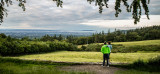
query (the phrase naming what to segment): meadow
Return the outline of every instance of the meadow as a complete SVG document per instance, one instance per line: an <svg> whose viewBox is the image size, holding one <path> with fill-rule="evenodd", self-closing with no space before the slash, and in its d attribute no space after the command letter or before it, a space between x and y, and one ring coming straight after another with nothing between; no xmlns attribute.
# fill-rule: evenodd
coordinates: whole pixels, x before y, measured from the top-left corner
<svg viewBox="0 0 160 74"><path fill-rule="evenodd" d="M138 46L143 45L160 45L160 40L146 40L142 41L137 41L123 42L112 42L113 45L123 45L127 47L130 46L140 45ZM81 48L82 46L82 45L78 45L78 48ZM100 45L104 43L92 43L95 44L100 44ZM87 44L83 45L86 46L89 44Z"/></svg>
<svg viewBox="0 0 160 74"><path fill-rule="evenodd" d="M113 44L121 44L125 46L129 46L140 45L160 45L160 40L145 40L143 41L138 41L126 42L113 42Z"/></svg>
<svg viewBox="0 0 160 74"><path fill-rule="evenodd" d="M103 56L101 52L90 52L74 51L56 51L58 52L54 52L42 54L37 54L27 55L21 56L11 57L14 58L22 59L33 60L48 60L52 61L67 62L102 62L103 58L101 57ZM146 61L151 58L157 57L159 55L160 57L160 53L156 53L150 52L152 53L111 53L110 59L111 57L111 62L116 63L132 63L140 59Z"/></svg>
<svg viewBox="0 0 160 74"><path fill-rule="evenodd" d="M58 69L57 70L57 66L71 66L70 64L66 65L66 64L61 65L57 64L53 64L47 63L49 64L40 63L37 61L42 61L46 63L47 61L64 62L70 62L75 63L88 62L101 63L103 59L102 57L102 53L99 51L53 51L55 52L40 53L24 55L14 56L1 56L0 59L2 58L4 59L23 59L24 62L19 62L16 60L14 62L9 60L3 61L2 59L0 62L0 72L3 74L10 74L25 73L23 74L33 73L37 74L48 73L50 74L55 73L61 74L62 73L66 73L71 74L69 73L75 74L73 73L80 74L86 74L89 72L72 72L74 71L69 72L61 71ZM158 51L148 51L142 52L144 51L137 51L139 52L129 53L122 53L118 52L114 53L111 53L110 60L114 67L114 62L115 63L124 63L131 64L131 67L130 65L124 66L126 65L121 65L117 66L117 67L129 69L125 71L118 71L116 72L117 74L122 73L120 74L127 73L125 74L132 73L139 73L143 74L148 73L157 73L160 71L156 70L160 68L154 65L159 65L159 62L157 62L158 64L154 64L153 62L153 66L151 65L145 64L150 60L158 56L160 56L160 52ZM145 40L147 41L142 41L124 42L114 42L113 45L121 45L127 47L136 46L134 45L143 46L150 46L154 45L159 46L160 44L160 40ZM27 63L33 60L35 60L39 63L38 64L34 62L30 63ZM101 44L102 46L102 43L95 43L97 44ZM136 63L136 62L140 60L141 60L140 62ZM42 44L45 44L45 42L42 42ZM26 63L25 61L29 60ZM40 42L37 43L41 44ZM87 46L89 45L84 45ZM116 68L116 64L115 66ZM114 51L114 48L113 49ZM152 68L154 69L151 69Z"/></svg>
<svg viewBox="0 0 160 74"><path fill-rule="evenodd" d="M144 52L154 52L152 53L156 52L160 52L160 40L147 40L143 41L139 41L125 42L112 42L112 44L113 48L112 53L129 53ZM94 43L92 44L78 45L78 47L80 50L87 51L100 51L101 47L103 44L104 43Z"/></svg>

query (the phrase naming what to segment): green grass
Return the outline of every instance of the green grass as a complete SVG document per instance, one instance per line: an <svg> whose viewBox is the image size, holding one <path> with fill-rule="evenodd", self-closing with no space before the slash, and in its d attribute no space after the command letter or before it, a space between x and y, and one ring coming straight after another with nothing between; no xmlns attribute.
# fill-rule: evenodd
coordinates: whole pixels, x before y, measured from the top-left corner
<svg viewBox="0 0 160 74"><path fill-rule="evenodd" d="M114 42L111 44L118 45L120 44L126 47L131 46L140 45L138 46L145 45L160 45L160 40L145 40L143 41L139 41L125 42ZM81 48L82 46L82 45L78 45L78 48ZM92 43L95 44L104 44L102 43ZM85 46L87 46L87 44L83 45Z"/></svg>
<svg viewBox="0 0 160 74"><path fill-rule="evenodd" d="M56 68L61 66L70 65L68 64L64 64L66 63L62 64L46 62L34 61L28 61L15 59L7 58L0 58L0 74L89 74L89 72L80 72L66 71L68 72L64 71L58 69L60 68Z"/></svg>
<svg viewBox="0 0 160 74"><path fill-rule="evenodd" d="M13 58L24 59L33 60L37 59L35 60L49 60L53 61L68 62L102 62L102 53L98 52L84 52L80 51L82 52L77 51L79 52L75 51L60 51L58 52L54 52L42 54L37 54L27 55L21 56L11 57ZM153 58L159 55L160 55L160 53L142 53L138 52L140 53L111 53L111 57L110 57L111 62L118 63L133 63L133 62L138 60L140 59L146 61L151 58Z"/></svg>
<svg viewBox="0 0 160 74"><path fill-rule="evenodd" d="M1 68L0 66L0 72L4 74L19 74L17 73L24 74L29 74L27 73L32 74L30 73L38 74L42 74L47 73L51 74L52 73L57 73L55 72L60 73L62 72L58 71L57 71L55 67L53 66L40 65L28 64L18 64L10 62L5 62L7 63L0 63Z"/></svg>
<svg viewBox="0 0 160 74"><path fill-rule="evenodd" d="M116 74L160 74L157 72L153 72L141 71L132 69L130 70L120 70L115 73Z"/></svg>
<svg viewBox="0 0 160 74"><path fill-rule="evenodd" d="M55 63L48 61L42 61L34 60L34 61L15 59L10 58L6 58L0 57L0 73L3 74L22 74L20 73L27 74L31 74L29 73L38 74L45 74L43 73L52 74L56 74L54 73L59 74L88 74L93 72L81 72L73 71L75 72L71 71L67 72L59 70L60 69L56 67L65 66L77 65L73 63L72 64L68 63ZM116 74L159 74L159 62L160 56L158 57L157 57L153 59L147 60L150 62L143 62L143 60L139 61L141 60L135 62L132 64L123 65L119 64L117 65L113 65L114 67L118 67L123 69L118 71L117 70ZM60 53L62 52L57 52Z"/></svg>
<svg viewBox="0 0 160 74"><path fill-rule="evenodd" d="M160 56L158 56L154 58L148 60L148 62L144 62L143 60L139 60L133 63L133 64L119 65L114 65L117 67L123 68L127 70L123 71L125 70L117 71L116 74L160 74L160 65L159 67L160 63Z"/></svg>
<svg viewBox="0 0 160 74"><path fill-rule="evenodd" d="M114 42L111 44L121 44L125 46L129 46L140 45L160 45L160 40L146 40L144 41L139 41L127 42Z"/></svg>

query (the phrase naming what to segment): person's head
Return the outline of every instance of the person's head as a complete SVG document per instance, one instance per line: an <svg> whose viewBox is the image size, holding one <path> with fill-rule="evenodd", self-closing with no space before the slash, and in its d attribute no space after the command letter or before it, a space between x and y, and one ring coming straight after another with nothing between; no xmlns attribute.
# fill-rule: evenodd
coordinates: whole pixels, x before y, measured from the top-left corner
<svg viewBox="0 0 160 74"><path fill-rule="evenodd" d="M104 45L106 45L106 41L105 40Z"/></svg>
<svg viewBox="0 0 160 74"><path fill-rule="evenodd" d="M106 43L109 45L112 43L109 41Z"/></svg>

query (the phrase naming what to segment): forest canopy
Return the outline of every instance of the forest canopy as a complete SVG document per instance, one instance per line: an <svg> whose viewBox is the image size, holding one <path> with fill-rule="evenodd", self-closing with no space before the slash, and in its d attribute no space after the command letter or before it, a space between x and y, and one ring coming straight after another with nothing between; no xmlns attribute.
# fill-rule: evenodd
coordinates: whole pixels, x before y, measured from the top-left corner
<svg viewBox="0 0 160 74"><path fill-rule="evenodd" d="M150 2L150 0L128 0L130 1L126 0L115 0L115 9L114 7L115 11L115 17L119 17L117 16L122 12L121 5L124 5L126 8L126 12L130 12L133 14L131 15L134 20L134 24L138 24L136 23L141 21L140 20L142 12L142 7L145 12L145 14L149 20L149 10L148 5ZM15 1L19 2L18 6L22 8L24 12L26 10L25 5L27 2L27 0L1 0L0 3L0 23L2 23L4 18L4 17L8 15L7 12L8 12L6 8L7 7L12 6L13 2L14 1ZM109 8L108 5L108 1L110 0L87 0L87 1L89 4L94 3L95 3L95 6L99 6L99 13L102 13L103 11L103 7ZM62 7L63 3L63 0L53 0L51 1L56 2L57 7L59 7L64 8Z"/></svg>

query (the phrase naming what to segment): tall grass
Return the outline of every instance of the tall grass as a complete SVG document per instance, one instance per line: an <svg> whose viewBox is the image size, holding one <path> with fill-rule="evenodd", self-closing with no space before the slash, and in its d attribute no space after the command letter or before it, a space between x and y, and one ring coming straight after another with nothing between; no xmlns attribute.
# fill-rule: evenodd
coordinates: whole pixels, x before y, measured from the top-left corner
<svg viewBox="0 0 160 74"><path fill-rule="evenodd" d="M144 60L139 60L135 62L131 65L131 67L137 69L138 70L147 71L145 70L152 72L156 72L154 71L159 72L160 72L160 56L158 56L155 58L148 59L150 60L147 62L142 61Z"/></svg>
<svg viewBox="0 0 160 74"><path fill-rule="evenodd" d="M132 71L136 73L137 71L137 73L141 73L141 72L145 74L146 73L155 73L159 74L160 72L160 56L157 56L157 57L149 59L148 61L138 60L132 64L126 65L119 65L116 67L120 67L125 68L130 70L127 71L121 71L122 73L118 73L120 74L124 74L123 73L123 72L126 73L126 74L132 72Z"/></svg>

